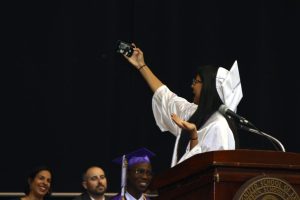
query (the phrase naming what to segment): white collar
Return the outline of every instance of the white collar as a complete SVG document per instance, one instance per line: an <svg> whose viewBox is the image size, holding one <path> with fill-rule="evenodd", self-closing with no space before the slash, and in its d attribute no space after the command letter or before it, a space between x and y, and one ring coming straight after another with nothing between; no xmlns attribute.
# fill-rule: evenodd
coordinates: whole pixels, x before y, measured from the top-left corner
<svg viewBox="0 0 300 200"><path fill-rule="evenodd" d="M95 200L97 199L93 198L90 194L89 196L91 200ZM105 200L105 196L103 196L102 200Z"/></svg>
<svg viewBox="0 0 300 200"><path fill-rule="evenodd" d="M125 195L126 199L127 200L146 200L146 197L142 194L140 198L138 199L134 198L131 194L126 191Z"/></svg>

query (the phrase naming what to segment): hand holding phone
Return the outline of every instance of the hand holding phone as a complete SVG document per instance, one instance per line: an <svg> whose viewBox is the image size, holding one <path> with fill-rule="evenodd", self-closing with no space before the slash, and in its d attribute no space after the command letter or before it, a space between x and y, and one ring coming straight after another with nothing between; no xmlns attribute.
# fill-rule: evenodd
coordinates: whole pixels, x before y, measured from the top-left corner
<svg viewBox="0 0 300 200"><path fill-rule="evenodd" d="M117 50L116 48L117 53L120 53L128 57L131 57L133 53L134 49L133 51L134 46L132 44L119 40L117 42Z"/></svg>

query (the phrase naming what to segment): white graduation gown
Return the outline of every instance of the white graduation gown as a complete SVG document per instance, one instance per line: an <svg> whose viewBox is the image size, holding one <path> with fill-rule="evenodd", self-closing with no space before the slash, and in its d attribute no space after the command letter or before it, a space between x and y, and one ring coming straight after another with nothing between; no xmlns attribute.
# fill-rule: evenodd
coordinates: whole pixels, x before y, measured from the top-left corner
<svg viewBox="0 0 300 200"><path fill-rule="evenodd" d="M177 148L181 132L181 128L180 128L173 122L171 118L171 114L173 113L177 115L184 120L188 120L196 110L198 105L189 102L183 98L179 97L174 93L169 90L167 86L164 85L157 89L153 96L152 101L152 106L154 117L159 128L162 132L168 131L176 136L176 140L173 152L172 161L171 167L172 167L196 154L197 154L209 151L235 149L235 143L233 134L226 120L218 111L213 114L197 132L198 134L198 145L191 149L187 146L186 152L181 159L177 163Z"/></svg>

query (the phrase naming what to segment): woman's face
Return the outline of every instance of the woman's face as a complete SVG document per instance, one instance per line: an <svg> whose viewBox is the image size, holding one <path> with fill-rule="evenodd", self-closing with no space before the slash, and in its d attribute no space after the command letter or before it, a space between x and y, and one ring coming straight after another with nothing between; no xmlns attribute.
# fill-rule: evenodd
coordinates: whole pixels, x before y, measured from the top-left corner
<svg viewBox="0 0 300 200"><path fill-rule="evenodd" d="M202 87L203 85L201 77L198 74L193 81L191 86L193 91L194 97L193 102L198 105L199 105L199 103Z"/></svg>
<svg viewBox="0 0 300 200"><path fill-rule="evenodd" d="M32 193L36 196L42 197L46 195L49 192L51 184L51 174L50 172L46 170L43 170L36 174L36 175L34 179L30 181L29 179L30 189L30 193Z"/></svg>

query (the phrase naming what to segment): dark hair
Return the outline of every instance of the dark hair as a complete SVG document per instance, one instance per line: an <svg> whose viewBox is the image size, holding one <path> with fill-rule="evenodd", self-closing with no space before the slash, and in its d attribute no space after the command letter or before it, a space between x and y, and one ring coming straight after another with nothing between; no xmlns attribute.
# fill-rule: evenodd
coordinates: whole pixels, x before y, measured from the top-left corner
<svg viewBox="0 0 300 200"><path fill-rule="evenodd" d="M194 114L190 117L189 122L190 122L194 123L197 127L198 130L203 124L219 107L222 103L222 102L218 95L216 88L216 76L218 68L219 67L217 67L213 65L205 65L205 66L197 68L196 75L200 75L202 82L202 88L198 106L197 109Z"/></svg>
<svg viewBox="0 0 300 200"><path fill-rule="evenodd" d="M27 196L30 192L30 184L35 178L38 173L42 171L46 171L50 172L50 173L52 177L52 172L50 168L46 166L38 166L31 170L27 176L26 181L24 192ZM47 197L51 195L51 188L52 188L50 185L49 192L44 196Z"/></svg>
<svg viewBox="0 0 300 200"><path fill-rule="evenodd" d="M198 130L201 127L209 117L215 112L216 112L223 103L220 98L217 92L216 85L216 78L217 72L219 67L215 65L205 65L197 68L196 75L200 76L202 80L202 88L201 93L199 99L199 104L196 111L194 113L190 118L188 121L195 124ZM236 145L236 147L238 147L238 143L237 130L235 122L230 118L228 116L224 116L227 121L229 126L233 133L235 139Z"/></svg>

